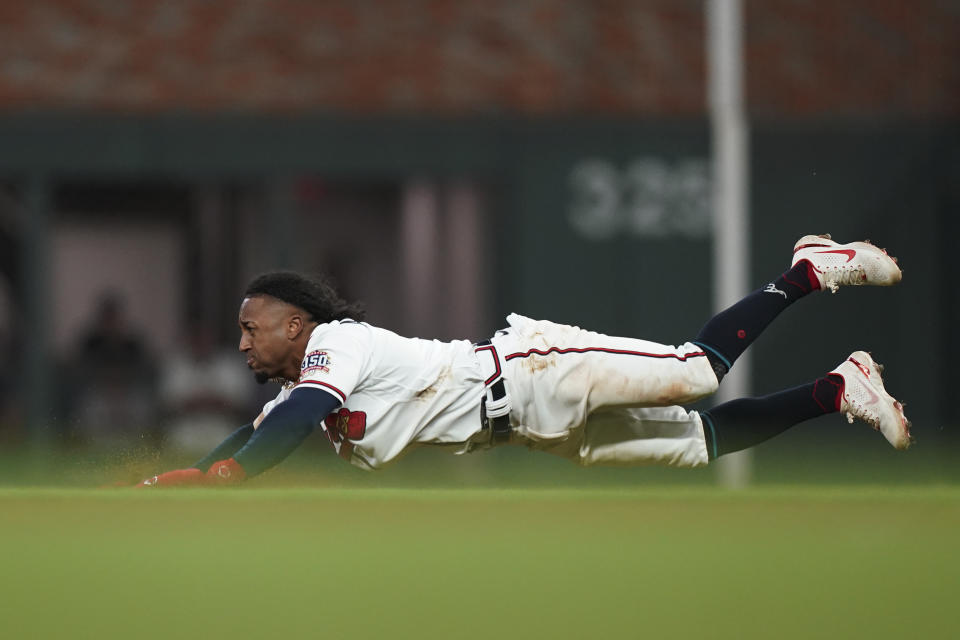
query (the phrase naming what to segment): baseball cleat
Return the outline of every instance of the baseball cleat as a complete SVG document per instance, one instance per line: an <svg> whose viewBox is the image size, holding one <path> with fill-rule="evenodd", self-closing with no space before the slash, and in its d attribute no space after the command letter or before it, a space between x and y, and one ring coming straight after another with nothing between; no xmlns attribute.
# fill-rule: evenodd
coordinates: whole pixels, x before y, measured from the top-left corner
<svg viewBox="0 0 960 640"><path fill-rule="evenodd" d="M844 382L844 389L841 395L840 411L846 415L848 422L853 423L855 418L859 418L881 432L896 449L903 450L908 448L914 441L910 431L911 424L904 414L903 405L886 392L881 376L882 366L877 364L867 352L857 351L831 372L843 378Z"/></svg>
<svg viewBox="0 0 960 640"><path fill-rule="evenodd" d="M803 260L808 261L823 290L829 288L834 294L841 285L861 285L890 286L899 282L903 276L895 258L888 256L885 250L874 246L868 241L841 244L834 241L827 235L806 235L795 244L792 266Z"/></svg>

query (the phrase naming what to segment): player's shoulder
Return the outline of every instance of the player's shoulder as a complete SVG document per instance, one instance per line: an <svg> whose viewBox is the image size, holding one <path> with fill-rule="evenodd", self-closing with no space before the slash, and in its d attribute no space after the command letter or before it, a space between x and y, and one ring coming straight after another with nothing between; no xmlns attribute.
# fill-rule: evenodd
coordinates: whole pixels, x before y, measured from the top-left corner
<svg viewBox="0 0 960 640"><path fill-rule="evenodd" d="M363 338L370 335L375 331L375 327L367 323L350 319L345 319L341 320L335 320L317 325L311 332L310 342L327 341L342 338L355 340Z"/></svg>
<svg viewBox="0 0 960 640"><path fill-rule="evenodd" d="M369 323L347 318L348 319L332 320L328 322L319 324L312 330L314 334L320 333L320 334L340 331L343 330L354 330L363 328L368 329L373 328Z"/></svg>

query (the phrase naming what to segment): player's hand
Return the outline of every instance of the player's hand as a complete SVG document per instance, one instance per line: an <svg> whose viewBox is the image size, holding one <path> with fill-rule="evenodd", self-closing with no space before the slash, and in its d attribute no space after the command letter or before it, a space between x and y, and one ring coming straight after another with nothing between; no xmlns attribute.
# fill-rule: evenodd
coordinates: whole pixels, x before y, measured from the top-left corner
<svg viewBox="0 0 960 640"><path fill-rule="evenodd" d="M242 466L232 458L214 463L206 473L194 468L175 470L164 473L145 480L134 487L136 488L161 487L218 486L238 484L246 478L246 473Z"/></svg>
<svg viewBox="0 0 960 640"><path fill-rule="evenodd" d="M204 473L198 469L193 468L169 471L147 479L135 485L135 488L164 487L200 486L208 483Z"/></svg>

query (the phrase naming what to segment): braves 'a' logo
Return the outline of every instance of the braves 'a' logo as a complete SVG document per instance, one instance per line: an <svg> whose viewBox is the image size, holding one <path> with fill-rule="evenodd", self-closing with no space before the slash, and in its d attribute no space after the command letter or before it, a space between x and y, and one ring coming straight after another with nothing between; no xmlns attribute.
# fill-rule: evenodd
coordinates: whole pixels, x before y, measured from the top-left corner
<svg viewBox="0 0 960 640"><path fill-rule="evenodd" d="M351 411L345 408L341 408L338 412L332 413L326 417L324 422L327 434L333 443L339 443L345 439L354 441L363 439L365 434L366 422L366 413L362 411Z"/></svg>
<svg viewBox="0 0 960 640"><path fill-rule="evenodd" d="M365 436L366 420L366 413L362 411L351 411L343 407L338 411L330 414L324 419L325 433L340 457L349 461L352 455L355 441L361 440Z"/></svg>

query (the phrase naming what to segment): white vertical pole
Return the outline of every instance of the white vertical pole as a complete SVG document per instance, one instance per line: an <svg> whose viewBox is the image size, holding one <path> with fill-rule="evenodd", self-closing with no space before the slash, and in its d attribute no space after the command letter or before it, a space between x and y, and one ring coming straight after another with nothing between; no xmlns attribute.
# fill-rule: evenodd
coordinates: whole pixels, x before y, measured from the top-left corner
<svg viewBox="0 0 960 640"><path fill-rule="evenodd" d="M713 260L714 290L714 307L719 312L749 292L749 180L748 129L744 107L743 68L743 9L741 0L707 0L706 7L708 90L712 138L714 248ZM752 462L751 452L745 451L722 457L718 462L718 475L720 483L729 487L743 487L750 482ZM749 395L750 364L748 352L739 358L731 371L724 379L716 399L720 402Z"/></svg>

